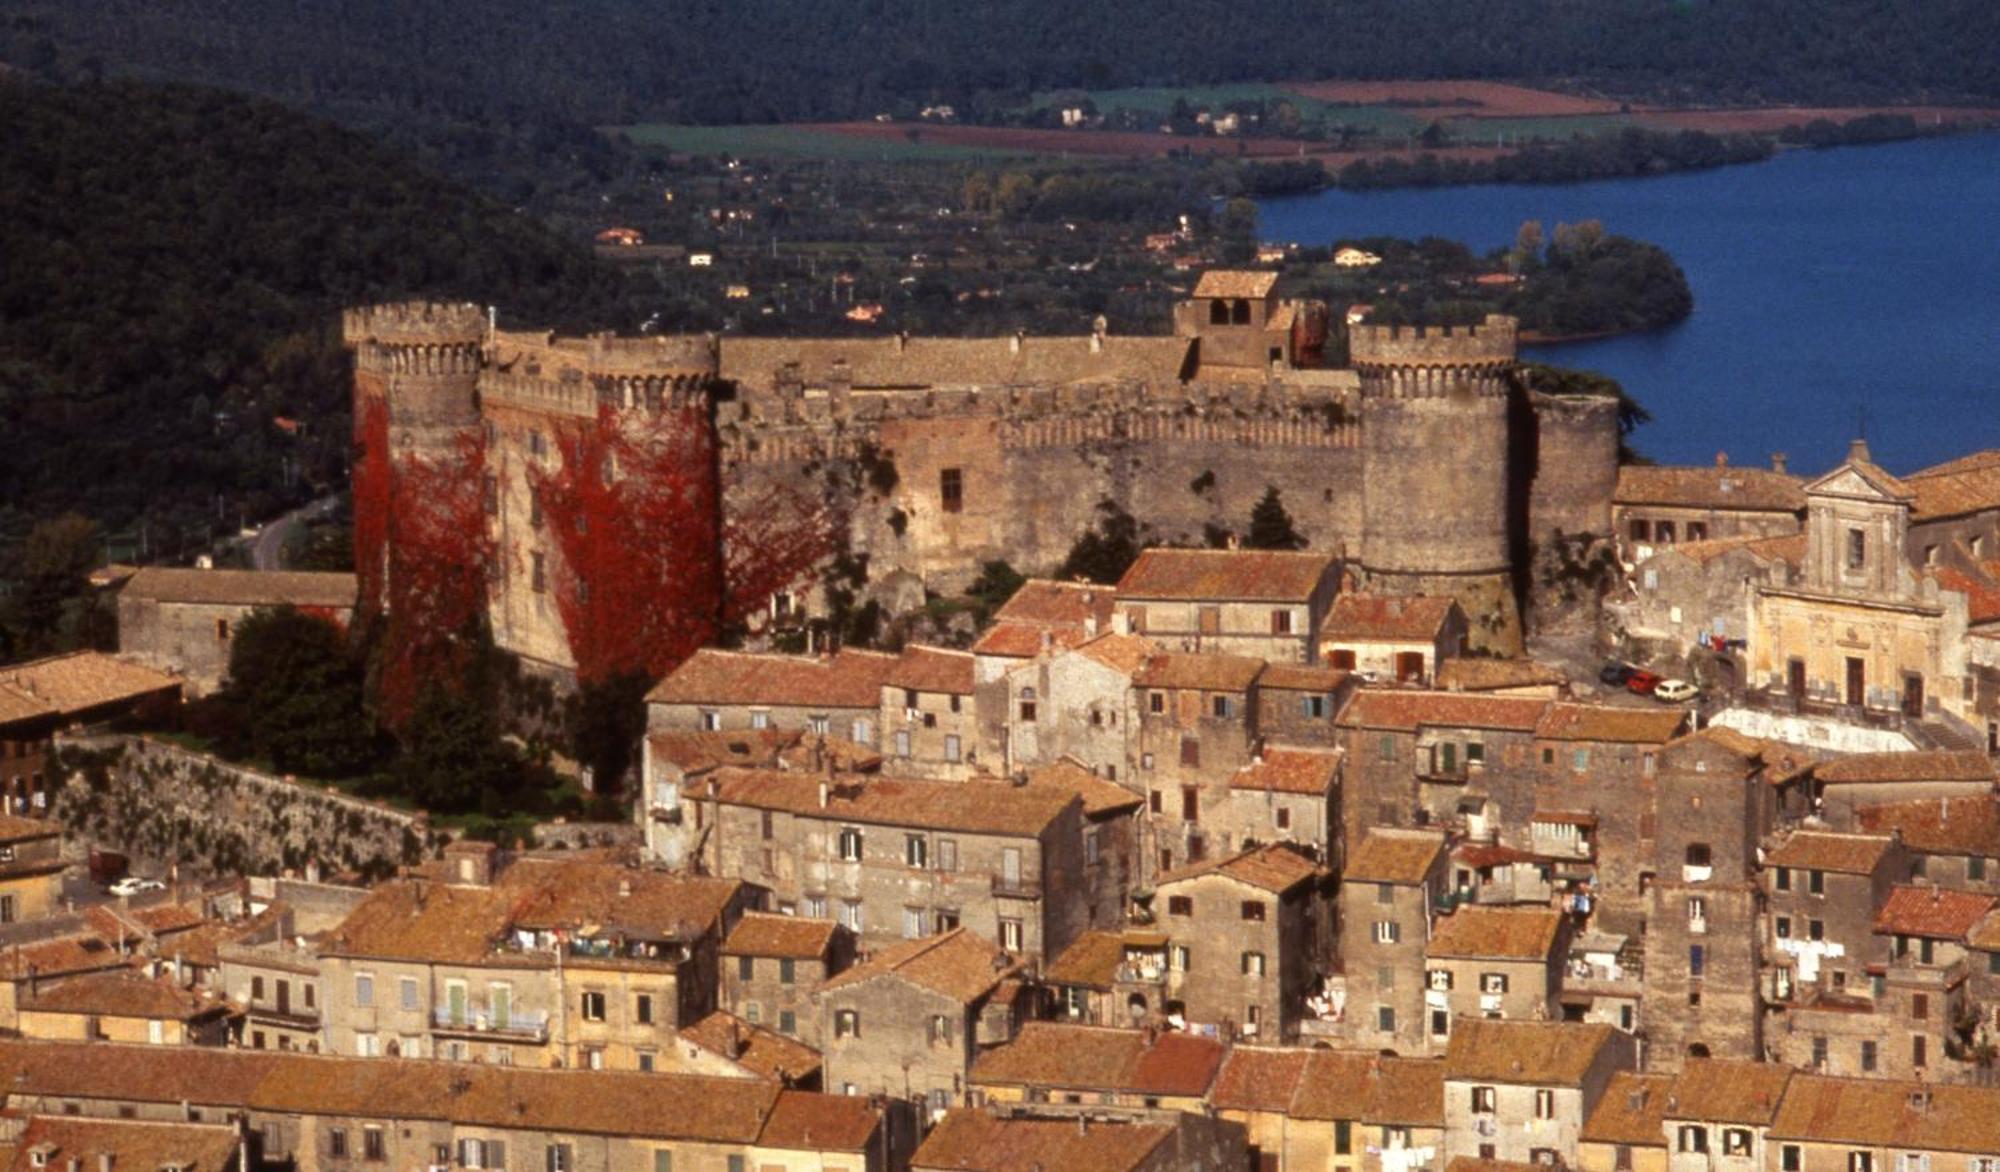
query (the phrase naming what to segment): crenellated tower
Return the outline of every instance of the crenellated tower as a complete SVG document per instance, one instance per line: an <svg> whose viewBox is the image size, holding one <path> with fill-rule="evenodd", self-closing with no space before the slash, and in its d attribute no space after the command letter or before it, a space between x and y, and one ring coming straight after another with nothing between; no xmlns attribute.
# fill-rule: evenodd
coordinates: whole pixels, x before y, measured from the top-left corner
<svg viewBox="0 0 2000 1172"><path fill-rule="evenodd" d="M1480 325L1457 327L1354 326L1349 351L1360 382L1363 458L1361 568L1368 590L1385 593L1445 595L1456 598L1471 621L1471 645L1509 654L1521 651L1522 631L1513 578L1510 536L1510 375L1517 358L1516 320L1491 314Z"/></svg>
<svg viewBox="0 0 2000 1172"><path fill-rule="evenodd" d="M488 328L487 315L475 304L412 301L352 309L343 314L343 338L355 354L357 419L367 410L363 398L378 396L386 410L391 452L398 454L432 454L454 450L467 432L479 429L478 383Z"/></svg>

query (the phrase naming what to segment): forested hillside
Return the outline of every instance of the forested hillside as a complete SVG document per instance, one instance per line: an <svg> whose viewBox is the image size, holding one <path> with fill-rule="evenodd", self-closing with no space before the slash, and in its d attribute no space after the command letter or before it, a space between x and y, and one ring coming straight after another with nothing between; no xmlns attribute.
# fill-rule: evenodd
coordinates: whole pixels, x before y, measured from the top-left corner
<svg viewBox="0 0 2000 1172"><path fill-rule="evenodd" d="M257 519L321 486L344 487L349 393L338 341L336 314L345 303L422 294L496 301L531 323L626 325L611 281L581 248L560 242L537 223L431 175L402 155L353 133L264 101L187 88L119 84L58 87L0 81L0 380L0 549L19 538L30 520L75 509L116 530L145 519L155 553L199 544L208 526L233 530L241 514Z"/></svg>

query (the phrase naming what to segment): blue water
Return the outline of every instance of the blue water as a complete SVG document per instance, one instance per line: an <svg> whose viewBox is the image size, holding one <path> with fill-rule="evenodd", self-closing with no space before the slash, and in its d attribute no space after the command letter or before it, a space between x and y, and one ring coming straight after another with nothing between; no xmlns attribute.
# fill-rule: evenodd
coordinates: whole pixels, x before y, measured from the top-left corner
<svg viewBox="0 0 2000 1172"><path fill-rule="evenodd" d="M1655 333L1533 349L1536 360L1601 371L1620 380L1655 418L1633 437L1638 450L1666 463L1706 462L1725 449L1736 463L1762 462L1774 449L1788 452L1795 472L1824 470L1840 460L1862 410L1873 456L1892 471L1904 472L2000 442L2000 136L1978 135L1860 148L1788 152L1764 163L1654 178L1553 186L1487 186L1364 193L1334 191L1262 202L1262 233L1267 240L1324 243L1346 235L1447 236L1482 250L1511 243L1519 223L1602 219L1607 230L1661 244L1681 263L1697 305L1685 322Z"/></svg>

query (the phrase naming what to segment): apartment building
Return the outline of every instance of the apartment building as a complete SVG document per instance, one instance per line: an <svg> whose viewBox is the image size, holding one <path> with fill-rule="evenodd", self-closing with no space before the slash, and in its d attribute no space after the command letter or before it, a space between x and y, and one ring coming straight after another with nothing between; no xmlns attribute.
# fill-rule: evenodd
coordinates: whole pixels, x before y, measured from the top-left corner
<svg viewBox="0 0 2000 1172"><path fill-rule="evenodd" d="M1447 837L1436 831L1377 828L1368 830L1348 855L1340 883L1339 953L1344 969L1343 983L1330 992L1326 1025L1362 1045L1411 1054L1424 1053L1430 1038L1423 973L1433 910L1445 896L1448 868Z"/></svg>
<svg viewBox="0 0 2000 1172"><path fill-rule="evenodd" d="M823 1044L824 1030L814 992L820 985L855 963L856 945L853 933L833 921L761 912L744 912L720 948L720 1000L726 1010L753 1025L768 1028L785 1037L801 1039L816 1048Z"/></svg>
<svg viewBox="0 0 2000 1172"><path fill-rule="evenodd" d="M1143 550L1116 586L1116 608L1121 630L1154 638L1167 647L1191 652L1255 657L1279 663L1315 663L1317 656L1315 639L1338 589L1337 559L1323 553L1258 550L1208 550L1155 548Z"/></svg>
<svg viewBox="0 0 2000 1172"><path fill-rule="evenodd" d="M1296 1036L1310 997L1318 991L1334 956L1332 875L1292 846L1271 843L1224 859L1201 862L1159 875L1152 901L1154 924L1167 938L1168 962L1164 995L1168 1020L1214 1028L1224 1037L1289 1039Z"/></svg>
<svg viewBox="0 0 2000 1172"><path fill-rule="evenodd" d="M1445 1158L1497 1159L1545 1165L1576 1165L1583 1125L1604 1094L1614 1073L1636 1067L1634 1039L1607 1025L1473 1020L1458 1022L1444 1056Z"/></svg>

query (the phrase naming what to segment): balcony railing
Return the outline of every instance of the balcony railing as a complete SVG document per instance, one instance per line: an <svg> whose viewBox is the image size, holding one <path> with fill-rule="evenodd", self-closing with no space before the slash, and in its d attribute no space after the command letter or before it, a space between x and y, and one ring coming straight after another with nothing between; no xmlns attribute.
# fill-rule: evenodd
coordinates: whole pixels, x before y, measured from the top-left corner
<svg viewBox="0 0 2000 1172"><path fill-rule="evenodd" d="M549 1013L544 1010L512 1010L501 1016L489 1011L469 1008L457 1011L445 1006L433 1012L433 1027L436 1032L505 1037L539 1042L547 1040Z"/></svg>
<svg viewBox="0 0 2000 1172"><path fill-rule="evenodd" d="M1028 899L1039 899L1042 894L1042 886L1039 877L1021 875L1009 876L1002 873L993 873L991 877L993 894L997 896Z"/></svg>

